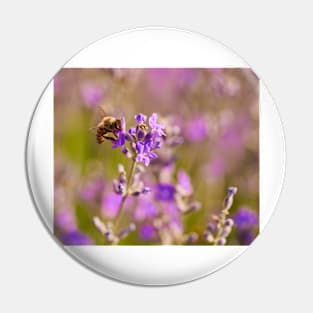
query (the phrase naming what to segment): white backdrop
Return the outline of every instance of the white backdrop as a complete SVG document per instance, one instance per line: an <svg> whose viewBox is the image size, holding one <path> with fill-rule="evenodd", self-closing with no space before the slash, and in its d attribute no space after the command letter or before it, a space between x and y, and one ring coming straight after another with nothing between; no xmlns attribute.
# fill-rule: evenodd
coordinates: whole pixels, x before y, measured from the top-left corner
<svg viewBox="0 0 313 313"><path fill-rule="evenodd" d="M310 198L312 167L312 147L310 135L312 131L312 96L311 92L312 44L308 42L313 24L311 20L309 2L264 1L252 3L220 1L214 5L208 1L201 5L194 1L187 6L180 1L158 1L154 3L115 2L55 1L48 3L30 0L26 2L16 1L1 5L0 13L1 51L1 160L0 164L2 201L0 221L1 255L0 281L1 295L0 308L2 312L39 311L53 312L57 310L79 312L104 310L146 312L174 311L189 312L194 309L228 311L234 308L243 312L273 310L308 311L312 310L310 283L312 279L312 247L310 230L313 216ZM287 180L276 212L269 225L253 246L235 262L214 275L185 285L162 288L144 288L125 285L102 278L75 263L55 244L39 221L28 194L24 170L24 149L27 126L38 97L49 80L69 56L95 39L129 27L155 24L180 27L202 32L225 43L243 56L269 87L279 107L285 127L287 142Z"/></svg>

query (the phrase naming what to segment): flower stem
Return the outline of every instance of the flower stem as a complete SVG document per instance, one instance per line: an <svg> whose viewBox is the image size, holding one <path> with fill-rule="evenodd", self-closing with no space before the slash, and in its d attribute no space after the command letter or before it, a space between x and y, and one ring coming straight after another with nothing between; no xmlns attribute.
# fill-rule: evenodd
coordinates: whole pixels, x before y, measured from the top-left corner
<svg viewBox="0 0 313 313"><path fill-rule="evenodd" d="M223 210L220 216L220 219L218 223L218 232L215 237L214 240L213 245L217 245L218 243L218 241L222 234L224 225L225 223L226 218L228 215L229 214L228 210Z"/></svg>
<svg viewBox="0 0 313 313"><path fill-rule="evenodd" d="M122 214L123 209L126 201L129 195L130 188L132 179L135 172L136 166L136 162L133 158L129 174L127 178L127 184L126 191L122 198L120 205L118 209L118 212L115 218L115 227L114 225L115 230L117 230Z"/></svg>

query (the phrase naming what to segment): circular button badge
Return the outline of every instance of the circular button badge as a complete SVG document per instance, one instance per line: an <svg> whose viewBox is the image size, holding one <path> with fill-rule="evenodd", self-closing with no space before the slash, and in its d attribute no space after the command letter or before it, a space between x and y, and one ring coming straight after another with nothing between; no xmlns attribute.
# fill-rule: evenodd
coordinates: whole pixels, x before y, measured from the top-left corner
<svg viewBox="0 0 313 313"><path fill-rule="evenodd" d="M32 119L27 144L27 171L30 189L38 212L47 229L65 251L82 264L98 273L124 282L146 285L166 285L186 282L207 275L226 265L245 251L267 224L277 202L284 178L285 148L282 126L277 110L268 92L258 77L243 60L219 43L201 35L181 30L157 27L131 30L95 42L69 60L48 85L40 98Z"/></svg>

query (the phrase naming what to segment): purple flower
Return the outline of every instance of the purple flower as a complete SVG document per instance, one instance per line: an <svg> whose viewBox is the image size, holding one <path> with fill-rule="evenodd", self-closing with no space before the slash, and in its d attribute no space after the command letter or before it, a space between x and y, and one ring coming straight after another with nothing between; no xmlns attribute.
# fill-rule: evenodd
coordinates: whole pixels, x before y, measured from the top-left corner
<svg viewBox="0 0 313 313"><path fill-rule="evenodd" d="M149 142L146 143L138 142L136 144L137 155L136 158L136 162L141 162L145 164L147 167L150 163L150 159L154 159L158 156L156 154L151 151L151 143Z"/></svg>
<svg viewBox="0 0 313 313"><path fill-rule="evenodd" d="M55 214L55 223L56 227L63 231L67 231L67 232L71 231L76 230L76 220L74 215L70 209L64 208L63 209L57 210Z"/></svg>
<svg viewBox="0 0 313 313"><path fill-rule="evenodd" d="M184 132L184 135L187 140L191 142L200 142L207 138L208 136L208 127L207 122L203 116L198 116L193 119L187 122L183 128Z"/></svg>
<svg viewBox="0 0 313 313"><path fill-rule="evenodd" d="M121 130L116 132L117 138L117 139L113 141L113 145L112 147L113 149L118 148L123 148L124 145L126 141L126 129L125 118L122 117L121 120Z"/></svg>
<svg viewBox="0 0 313 313"><path fill-rule="evenodd" d="M169 201L173 201L175 195L176 189L173 185L169 184L157 184L156 189L155 195L155 199L160 201L164 201L168 202Z"/></svg>
<svg viewBox="0 0 313 313"><path fill-rule="evenodd" d="M240 244L245 245L249 245L254 239L256 234L256 230L255 229L258 224L258 218L257 213L246 207L241 207L238 212L234 215L233 219L236 227L237 229L237 237Z"/></svg>
<svg viewBox="0 0 313 313"><path fill-rule="evenodd" d="M140 114L135 115L135 120L136 120L138 124L144 123L146 121L147 117L143 114L140 113Z"/></svg>
<svg viewBox="0 0 313 313"><path fill-rule="evenodd" d="M185 195L191 195L193 192L193 187L191 183L189 175L183 170L180 170L178 173L178 189Z"/></svg>
<svg viewBox="0 0 313 313"><path fill-rule="evenodd" d="M180 218L180 212L176 205L172 203L168 203L164 205L164 211L165 211L167 215L171 217L172 221L178 222L178 221Z"/></svg>
<svg viewBox="0 0 313 313"><path fill-rule="evenodd" d="M246 207L241 207L238 211L233 217L234 222L237 228L242 229L253 228L253 227L258 225L258 218L257 213Z"/></svg>
<svg viewBox="0 0 313 313"><path fill-rule="evenodd" d="M108 218L114 218L118 212L118 209L120 205L122 200L122 196L115 193L116 192L112 192L104 195L102 200L101 207L101 211L104 216Z"/></svg>
<svg viewBox="0 0 313 313"><path fill-rule="evenodd" d="M224 160L219 157L216 157L209 163L206 169L208 173L208 177L211 178L217 178L222 177L225 173L227 169L226 170L226 165Z"/></svg>
<svg viewBox="0 0 313 313"><path fill-rule="evenodd" d="M102 178L98 178L98 179L90 181L89 181L81 188L80 193L81 198L85 201L92 201L98 198L98 197L102 192L104 188L104 182Z"/></svg>
<svg viewBox="0 0 313 313"><path fill-rule="evenodd" d="M239 230L237 231L237 235L238 241L239 241L241 245L250 245L253 241L255 238L255 234L253 230L247 229L242 229L244 230Z"/></svg>
<svg viewBox="0 0 313 313"><path fill-rule="evenodd" d="M65 245L92 245L93 243L93 242L90 237L78 231L72 231L65 234L60 237L61 242Z"/></svg>
<svg viewBox="0 0 313 313"><path fill-rule="evenodd" d="M244 143L243 141L243 137L237 129L229 127L230 128L226 129L220 138L219 144L221 148L227 150L227 151L231 151L242 150L242 147Z"/></svg>
<svg viewBox="0 0 313 313"><path fill-rule="evenodd" d="M155 204L150 200L143 200L146 198L143 198L138 204L133 214L133 218L137 221L142 221L148 218L152 218L156 216L158 212L158 210Z"/></svg>
<svg viewBox="0 0 313 313"><path fill-rule="evenodd" d="M128 130L128 134L134 137L136 136L136 127L132 127Z"/></svg>
<svg viewBox="0 0 313 313"><path fill-rule="evenodd" d="M149 119L149 124L151 129L145 124L143 125L147 118L146 116L140 113L140 114L135 115L135 119L138 125L129 129L130 130L126 131L125 119L121 117L121 129L114 132L116 138L113 142L113 149L117 148L121 148L121 151L129 158L134 157L130 151L126 146L126 142L129 142L132 148L135 149L136 155L136 162L143 163L147 166L149 165L151 160L157 158L157 155L152 151L160 148L161 146L162 140L161 136L164 136L165 134L163 130L165 127L157 122L157 114L153 113Z"/></svg>
<svg viewBox="0 0 313 313"><path fill-rule="evenodd" d="M81 94L86 106L89 107L93 107L99 104L103 97L103 90L98 86L91 84L87 84L83 85L81 90Z"/></svg>
<svg viewBox="0 0 313 313"><path fill-rule="evenodd" d="M139 233L140 236L143 240L147 241L152 240L156 233L154 226L150 224L143 224L140 226Z"/></svg>
<svg viewBox="0 0 313 313"><path fill-rule="evenodd" d="M157 122L158 116L156 113L153 113L149 119L149 124L151 128L153 133L155 133L159 136L165 136L164 130L165 126Z"/></svg>

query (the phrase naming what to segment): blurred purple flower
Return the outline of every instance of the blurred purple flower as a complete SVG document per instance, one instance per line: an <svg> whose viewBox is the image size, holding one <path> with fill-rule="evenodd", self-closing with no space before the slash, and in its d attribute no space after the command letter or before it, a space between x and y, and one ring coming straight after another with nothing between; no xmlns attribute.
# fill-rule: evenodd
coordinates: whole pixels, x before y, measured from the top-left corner
<svg viewBox="0 0 313 313"><path fill-rule="evenodd" d="M226 168L225 161L220 157L216 157L208 164L207 168L208 174L208 178L212 178L210 177L217 178L223 176L225 172Z"/></svg>
<svg viewBox="0 0 313 313"><path fill-rule="evenodd" d="M233 217L233 219L237 228L242 229L244 229L251 228L258 225L258 216L256 212L246 207L241 207Z"/></svg>
<svg viewBox="0 0 313 313"><path fill-rule="evenodd" d="M219 143L222 148L229 151L233 149L241 149L241 148L243 144L243 139L239 131L232 127L228 128L230 129L225 130L221 138Z"/></svg>
<svg viewBox="0 0 313 313"><path fill-rule="evenodd" d="M164 210L169 217L171 217L172 221L174 221L178 222L180 218L180 212L175 204L171 203L167 203L169 204L164 205ZM180 224L179 222L178 224Z"/></svg>
<svg viewBox="0 0 313 313"><path fill-rule="evenodd" d="M90 237L78 231L71 231L61 236L60 241L65 245L92 245L93 243L93 242Z"/></svg>
<svg viewBox="0 0 313 313"><path fill-rule="evenodd" d="M207 138L208 136L208 127L207 122L203 116L198 116L187 122L183 128L182 127L184 136L188 141L193 142L200 142Z"/></svg>
<svg viewBox="0 0 313 313"><path fill-rule="evenodd" d="M74 215L70 209L64 208L56 211L55 216L55 223L56 227L60 229L62 231L72 231L76 229L76 220Z"/></svg>
<svg viewBox="0 0 313 313"><path fill-rule="evenodd" d="M141 200L137 205L134 211L133 216L134 220L139 221L143 221L143 220L148 218L152 218L156 216L158 212L158 210L156 206L151 200L147 200L143 198L141 198Z"/></svg>
<svg viewBox="0 0 313 313"><path fill-rule="evenodd" d="M97 106L102 99L104 94L103 89L96 85L95 85L88 83L86 84L84 84L81 89L81 94L83 99L86 106L91 108Z"/></svg>
<svg viewBox="0 0 313 313"><path fill-rule="evenodd" d="M193 192L193 187L191 183L189 175L183 170L179 170L178 175L177 173L178 181L178 187L181 192L185 195L191 195Z"/></svg>
<svg viewBox="0 0 313 313"><path fill-rule="evenodd" d="M198 78L198 74L196 70L191 68L187 69L179 68L180 69L164 68L156 68L152 69L149 69L148 74L148 79L149 85L152 90L157 96L161 96L167 93L165 91L171 90L170 94L174 94L173 91L178 90L185 90L185 88L194 84Z"/></svg>
<svg viewBox="0 0 313 313"><path fill-rule="evenodd" d="M237 95L241 88L240 83L235 77L231 77L227 76L225 72L222 70L218 71L216 68L212 73L212 77L210 81L209 90L213 91L214 92L216 96L226 96L233 97Z"/></svg>
<svg viewBox="0 0 313 313"><path fill-rule="evenodd" d="M139 233L140 236L143 240L147 241L152 240L156 233L154 226L150 224L143 224L140 226Z"/></svg>
<svg viewBox="0 0 313 313"><path fill-rule="evenodd" d="M122 200L122 196L115 193L116 192L111 192L106 194L105 194L102 199L101 207L101 211L104 216L108 218L114 218L118 212L118 209L120 205Z"/></svg>
<svg viewBox="0 0 313 313"><path fill-rule="evenodd" d="M89 181L81 188L80 193L81 198L85 201L91 201L95 200L102 194L104 187L104 180L101 178L97 178L99 179Z"/></svg>
<svg viewBox="0 0 313 313"><path fill-rule="evenodd" d="M238 212L234 215L233 219L237 229L237 237L240 244L245 245L249 245L254 239L256 234L255 233L255 228L258 224L258 218L257 213L248 208L244 207L241 207Z"/></svg>
<svg viewBox="0 0 313 313"><path fill-rule="evenodd" d="M175 194L176 190L175 186L174 186L171 184L157 184L156 187L155 195L155 199L161 201L173 201L174 199Z"/></svg>
<svg viewBox="0 0 313 313"><path fill-rule="evenodd" d="M238 240L241 245L250 245L253 241L255 238L255 234L253 230L248 229L244 229L242 230L237 231L237 236Z"/></svg>
<svg viewBox="0 0 313 313"><path fill-rule="evenodd" d="M195 83L198 78L198 76L199 72L194 69L190 68L185 68L187 69L178 69L176 70L176 74L178 77L178 82L180 86L180 87L184 87L189 86Z"/></svg>

